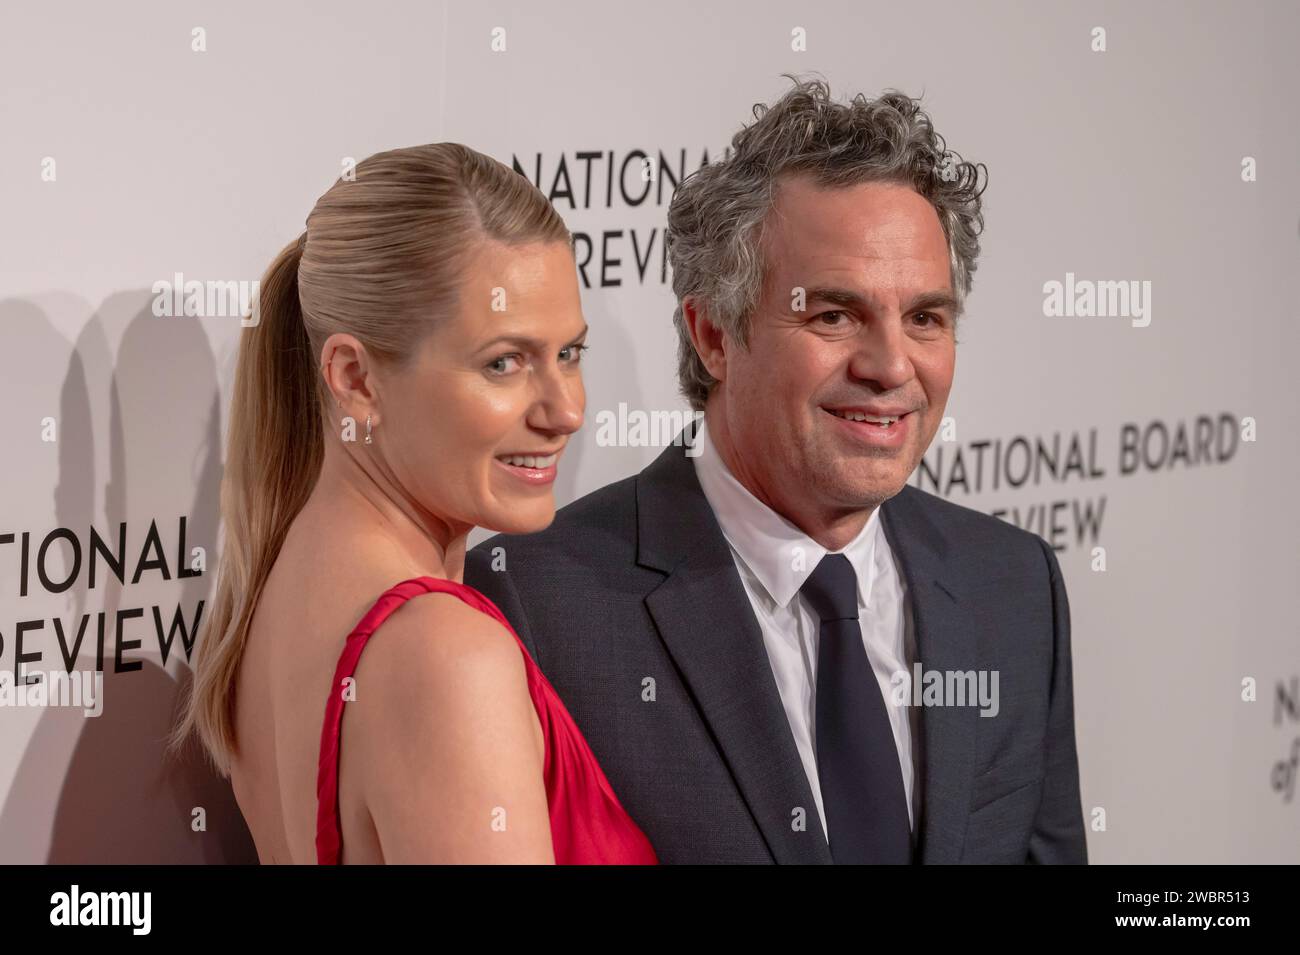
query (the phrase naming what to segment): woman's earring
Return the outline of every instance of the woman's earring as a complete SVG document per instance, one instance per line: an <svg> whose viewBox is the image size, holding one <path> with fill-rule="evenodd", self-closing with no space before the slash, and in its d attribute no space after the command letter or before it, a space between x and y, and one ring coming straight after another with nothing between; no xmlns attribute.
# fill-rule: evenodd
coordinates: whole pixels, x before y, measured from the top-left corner
<svg viewBox="0 0 1300 955"><path fill-rule="evenodd" d="M366 435L364 441L366 445L372 445L371 424L371 417L368 413L366 423Z"/></svg>

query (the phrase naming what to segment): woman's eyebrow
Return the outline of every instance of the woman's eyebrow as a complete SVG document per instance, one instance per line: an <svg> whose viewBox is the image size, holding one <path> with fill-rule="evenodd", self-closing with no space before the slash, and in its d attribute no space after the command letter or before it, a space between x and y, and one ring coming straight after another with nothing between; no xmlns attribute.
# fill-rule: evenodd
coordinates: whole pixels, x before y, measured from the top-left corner
<svg viewBox="0 0 1300 955"><path fill-rule="evenodd" d="M546 347L546 342L526 336L506 334L496 337L480 346L479 351L484 350L503 343L510 343L527 350L540 351ZM572 341L577 341L586 336L589 331L589 327L585 322L583 329Z"/></svg>

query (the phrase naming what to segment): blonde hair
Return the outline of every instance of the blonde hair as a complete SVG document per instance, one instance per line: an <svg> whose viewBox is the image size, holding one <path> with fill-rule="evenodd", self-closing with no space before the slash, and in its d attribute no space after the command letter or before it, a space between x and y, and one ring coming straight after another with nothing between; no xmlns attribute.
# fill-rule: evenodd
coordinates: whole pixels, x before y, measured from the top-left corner
<svg viewBox="0 0 1300 955"><path fill-rule="evenodd" d="M313 489L323 461L328 389L317 365L323 343L332 333L354 334L378 364L401 368L440 317L454 315L467 259L483 238L509 243L573 241L561 218L538 189L509 167L461 144L439 143L379 152L356 165L354 179L340 179L314 204L304 234L283 247L261 280L259 321L241 331L220 500L224 537L212 610L199 634L190 694L170 742L175 750L196 730L212 762L224 776L238 747L235 731L235 684L255 608L289 528Z"/></svg>

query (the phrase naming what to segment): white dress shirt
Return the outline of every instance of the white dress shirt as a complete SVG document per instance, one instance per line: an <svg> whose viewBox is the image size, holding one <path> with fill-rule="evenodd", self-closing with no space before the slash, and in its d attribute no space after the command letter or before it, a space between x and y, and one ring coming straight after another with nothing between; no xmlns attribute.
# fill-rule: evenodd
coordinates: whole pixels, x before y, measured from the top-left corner
<svg viewBox="0 0 1300 955"><path fill-rule="evenodd" d="M817 768L814 724L819 620L798 590L828 551L750 493L732 474L714 447L702 418L695 438L695 468L700 485L729 544L741 580L758 621L783 706L814 797L825 834L826 824ZM895 693L891 677L901 669L911 677L915 651L910 606L905 597L905 583L881 527L878 507L857 537L840 551L849 559L857 575L859 618L865 649L878 682L893 730L915 843L914 767L915 707L893 704Z"/></svg>

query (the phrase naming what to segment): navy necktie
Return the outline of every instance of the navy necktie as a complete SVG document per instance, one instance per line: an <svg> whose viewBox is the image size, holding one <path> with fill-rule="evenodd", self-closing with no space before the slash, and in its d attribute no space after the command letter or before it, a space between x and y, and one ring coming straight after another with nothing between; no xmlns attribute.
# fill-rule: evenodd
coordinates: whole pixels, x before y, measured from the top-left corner
<svg viewBox="0 0 1300 955"><path fill-rule="evenodd" d="M844 554L827 553L799 590L820 619L815 724L817 768L832 857L836 863L906 864L911 862L911 832L898 751L880 687L865 651L858 616L856 572Z"/></svg>

